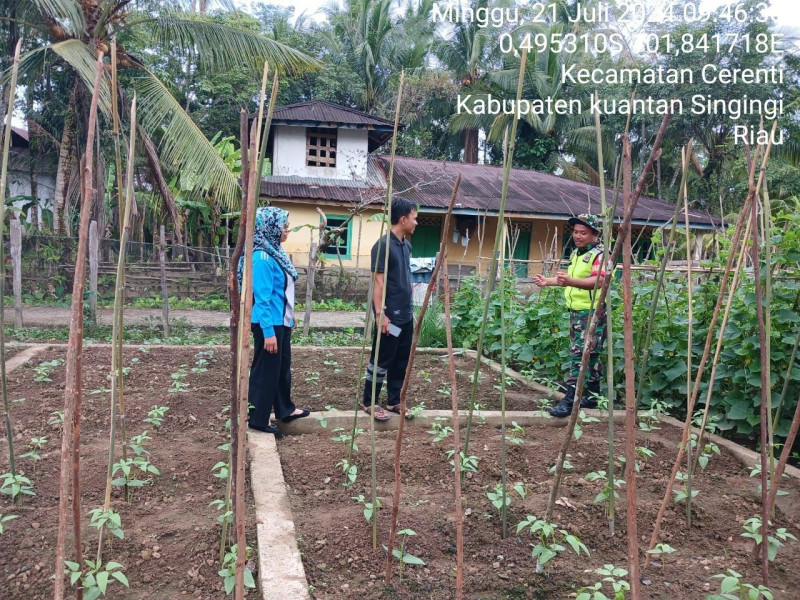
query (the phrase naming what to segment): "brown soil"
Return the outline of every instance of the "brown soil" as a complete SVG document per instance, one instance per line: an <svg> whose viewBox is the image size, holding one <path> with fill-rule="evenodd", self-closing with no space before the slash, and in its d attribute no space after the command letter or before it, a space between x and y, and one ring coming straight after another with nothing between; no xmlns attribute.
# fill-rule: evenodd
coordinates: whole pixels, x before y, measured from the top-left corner
<svg viewBox="0 0 800 600"><path fill-rule="evenodd" d="M224 407L227 403L227 352L217 350L208 359L207 372L191 372L197 361L197 349L149 349L149 353L134 347L125 350L125 364L131 367L125 390L128 437L148 429L152 438L148 445L151 462L162 472L149 485L136 489L132 503L122 501L120 488L114 487L112 507L121 514L125 538L104 551L104 559L123 563L131 587L129 591L118 584L109 585L109 597L117 599L223 598L222 578L217 574L220 527L215 518L220 513L208 503L224 496L224 481L213 476L211 467L228 456L216 447L226 442ZM29 459L18 459L18 468L34 482L35 497L26 498L23 508L12 506L7 496L0 497L0 512L21 516L7 523L0 541L0 599L51 599L58 510L60 455L60 428L49 423L52 411L63 410L64 366L53 369L50 382L34 383L32 365L66 356L64 350L50 350L8 375L10 398L25 398L24 402L11 405L16 452L20 454L31 437L45 435L50 439L36 465ZM110 385L110 349L86 347L83 356L83 419L81 427L81 472L84 556L94 559L97 549L97 530L89 525L88 511L102 505L106 479L109 426L109 394L102 390ZM170 407L163 424L157 430L142 421L154 404ZM186 364L186 393L170 393L171 373ZM255 548L255 516L249 496L247 541ZM0 451L0 470L9 467L5 443ZM67 561L74 558L72 542L68 540Z"/></svg>
<svg viewBox="0 0 800 600"><path fill-rule="evenodd" d="M326 405L341 410L353 410L356 396L356 379L353 373L361 363L360 351L329 348L305 349L293 350L293 400L298 405L322 411ZM416 354L413 371L406 398L409 407L425 402L425 409L451 410L450 378L445 354ZM507 377L506 410L532 410L540 408L540 399L549 404L546 395ZM500 410L499 373L485 366L481 369L481 377L475 401L481 403L485 410ZM455 356L455 364L461 409L468 408L474 360L467 357ZM360 402L363 387L358 385L358 402ZM385 405L385 389L379 401ZM369 347L364 360L365 364L369 358Z"/></svg>
<svg viewBox="0 0 800 600"><path fill-rule="evenodd" d="M279 444L306 573L316 599L454 599L456 553L453 508L453 476L445 454L453 438L437 443L418 427L406 432L402 452L403 468L399 528L412 528L418 535L408 538L407 551L425 561L426 567L406 565L402 579L396 563L391 589L384 587L385 553L380 544L387 544L393 481L394 432L376 434L378 495L381 500L377 550L372 549L371 530L354 496L371 497L369 433L358 436L358 480L346 489L336 461L347 455L343 444L331 441L331 432L283 438ZM508 518L508 538L502 540L500 517L485 495L500 481L501 433L485 425L476 429L468 451L480 458L478 471L464 482L465 597L476 600L535 599L557 600L572 597L580 587L603 579L591 571L608 563L626 568L625 491L620 487L615 537L611 537L602 504L592 504L603 484L582 479L588 472L606 469L606 424L585 425L582 438L571 446L572 471L566 473L560 494L569 505L557 507L554 518L558 525L579 536L592 553L589 558L565 552L548 564L544 575L537 575L531 553L534 538L528 531L517 534L516 525L528 515L543 517L551 484L549 472L564 430L551 427L528 428L523 445L509 446L507 458L509 483L526 483L529 492L523 501L514 492ZM697 600L719 591L719 581L711 576L731 568L744 575L744 581L759 583L760 567L749 560L750 542L741 536L743 521L759 512L756 480L749 477L747 469L723 450L696 479L693 526L687 528L684 507L669 506L660 539L678 550L643 572L642 599ZM644 551L661 499L681 432L666 426L649 437L640 432L638 444L646 444L657 454L642 465L637 485L640 547ZM771 587L776 599L798 598L800 543L789 541L771 565ZM793 500L793 514L779 514L777 524L800 538L800 505ZM796 500L800 491L798 482L786 480L785 487ZM617 427L616 452L623 453L624 436Z"/></svg>

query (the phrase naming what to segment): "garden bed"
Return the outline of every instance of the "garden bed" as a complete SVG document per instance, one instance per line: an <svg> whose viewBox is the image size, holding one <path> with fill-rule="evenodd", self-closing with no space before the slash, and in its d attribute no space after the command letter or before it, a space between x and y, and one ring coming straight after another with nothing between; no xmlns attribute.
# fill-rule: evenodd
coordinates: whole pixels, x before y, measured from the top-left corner
<svg viewBox="0 0 800 600"><path fill-rule="evenodd" d="M456 549L453 510L453 477L446 451L452 449L452 436L434 444L434 435L417 426L406 430L402 454L403 486L398 527L412 529L418 535L409 537L406 551L426 562L425 566L406 565L401 582L397 563L391 590L384 587L385 553L391 509L395 432L376 433L379 510L378 550L372 548L370 524L365 520L363 502L371 499L369 432L358 435L354 462L358 468L357 482L346 488L338 461L347 456L347 448L330 426L313 434L280 438L278 445L311 595L318 599L449 599L454 597ZM584 424L582 437L570 447L572 470L566 471L553 521L582 540L592 556L562 554L548 564L544 575L537 575L531 551L536 539L527 531L517 534L515 526L529 515L543 517L552 479L549 473L565 430L542 425L529 427L521 437L523 444L508 444L508 484L524 483L528 492L524 500L511 490L507 539L501 539L500 515L486 496L500 481L501 433L496 427L480 426L474 430L469 452L479 457L478 471L464 480L465 597L476 600L574 598L578 589L603 579L592 571L610 563L626 569L625 491L620 487L615 537L610 536L603 506L593 501L604 485L584 479L588 473L607 470L607 423ZM720 579L712 577L733 568L749 583L759 584L761 567L750 559L751 540L742 537L744 520L760 514L759 478L723 447L720 456L712 453L707 467L696 474L692 528L686 527L685 504L671 504L665 515L660 541L674 547L676 553L655 557L650 568L642 572L642 599L701 600L719 591ZM352 400L358 352L320 349L323 367L305 349L294 353L295 401L300 405L346 406ZM637 433L637 446L646 446L656 454L642 463L637 485L640 549L646 549L682 432L664 423L657 431ZM776 599L795 599L800 585L800 542L788 541L770 567L772 593ZM449 407L449 399L435 391L447 378L445 364L435 355L419 355L413 371L430 370L430 387L417 376L412 381L408 401L439 409ZM782 488L789 492L775 523L800 538L800 483L785 478ZM487 369L478 398L494 410L495 373ZM618 424L615 439L616 456L624 452L624 431ZM320 369L319 384L303 382L303 373ZM459 389L462 408L469 386L461 381ZM458 368L466 375L471 361L459 359ZM531 400L514 408L533 408ZM533 394L516 387L512 393ZM622 466L617 460L617 475L621 478Z"/></svg>
<svg viewBox="0 0 800 600"><path fill-rule="evenodd" d="M124 364L130 367L125 392L128 437L148 430L152 439L147 445L150 462L161 471L151 483L135 490L132 503L123 502L120 487L113 488L112 507L120 513L125 537L104 551L104 559L123 563L130 586L130 591L115 583L109 586L109 597L117 599L162 599L182 597L218 600L224 597L222 578L218 575L219 511L209 503L224 496L224 480L215 477L212 468L219 461L227 461L227 454L216 447L226 442L225 422L229 415L220 412L228 403L228 352L221 349L207 350L166 348L126 347ZM57 529L61 431L54 411L63 410L64 364L54 364L45 378L53 381L33 381L42 375L41 363L64 360L66 349L46 350L8 376L15 444L19 455L32 437L48 436L48 443L38 452L42 460L18 459L18 469L31 478L36 496L26 498L22 508L13 507L6 496L0 498L0 513L20 515L7 523L0 539L0 596L2 600L52 598L52 579ZM97 550L97 530L89 525L88 511L102 505L106 479L109 426L110 347L85 347L83 357L83 404L81 471L84 555L93 559ZM143 421L153 404L170 407L159 429ZM248 545L256 547L253 499L248 494ZM181 365L185 365L184 392L170 392ZM3 443L0 458L1 469L7 469L7 449ZM72 561L74 554L69 541L66 558ZM67 597L74 597L70 587Z"/></svg>

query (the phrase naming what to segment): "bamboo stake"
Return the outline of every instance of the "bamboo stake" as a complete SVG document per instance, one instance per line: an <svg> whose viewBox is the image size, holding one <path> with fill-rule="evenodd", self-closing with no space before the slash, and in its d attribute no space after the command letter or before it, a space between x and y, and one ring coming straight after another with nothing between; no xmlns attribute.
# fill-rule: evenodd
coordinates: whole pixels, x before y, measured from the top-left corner
<svg viewBox="0 0 800 600"><path fill-rule="evenodd" d="M129 142L124 209L121 216L122 231L117 267L112 334L111 363L112 367L111 380L111 416L108 457L107 477L103 512L108 512L110 508L117 418L117 386L122 393L124 383L122 369L122 340L124 280L127 247L131 228L130 223L131 207L133 203L133 179L135 163L136 111L137 99L135 93L131 105L130 120L131 124ZM100 527L97 554L98 564L102 557L104 527ZM120 408L125 409L120 395Z"/></svg>
<svg viewBox="0 0 800 600"><path fill-rule="evenodd" d="M623 219L609 263L616 264L622 249L625 237L629 235L629 228L636 205L643 190L648 175L652 169L655 159L659 152L668 125L673 113L666 113L664 117L654 140L650 156L637 181L636 186L631 195L630 206L625 210ZM579 401L573 403L573 407L556 461L556 467L544 520L551 521L552 513L554 509L563 472L564 460L573 434L579 411ZM590 341L593 339L600 316L598 311L594 311L585 335L585 342L576 385L575 398L580 398L583 391L583 384L591 349ZM612 279L611 277L604 277L602 286L599 291L597 306L604 305Z"/></svg>
<svg viewBox="0 0 800 600"><path fill-rule="evenodd" d="M239 381L238 386L239 394L237 412L238 423L236 477L236 488L234 514L237 544L235 594L236 600L243 600L245 592L244 583L244 575L246 552L244 487L245 473L245 436L248 407L249 379L246 363L249 335L245 327L239 326L239 332L237 360ZM252 258L254 244L253 240L256 210L256 184L260 179L260 173L256 167L249 172L247 214L242 216L246 221L243 278L240 300L240 314L242 323L250 323L252 309ZM262 132L262 122L269 64L265 62L262 79L256 130L251 141L250 155L255 164L259 164L257 153ZM273 86L273 93L270 104L270 115L274 105L276 86Z"/></svg>
<svg viewBox="0 0 800 600"><path fill-rule="evenodd" d="M500 206L498 212L495 239L487 284L482 321L476 348L476 360L473 373L472 386L470 394L464 448L465 457L468 452L475 401L482 362L483 347L491 295L494 287L497 274L499 255L503 241L501 236L507 198L508 184L515 145L519 116L516 112L512 119L510 142L504 166ZM516 99L517 103L521 101L528 53L528 49L522 49Z"/></svg>
<svg viewBox="0 0 800 600"><path fill-rule="evenodd" d="M449 282L444 283L444 308L445 328L447 341L448 363L451 385L452 417L453 425L455 510L454 514L456 529L456 551L457 555L456 570L456 600L463 600L464 560L463 520L461 477L460 427L458 405L457 381L454 361L451 319ZM445 231L443 235L442 256L444 274L448 273L447 264L447 248L446 237L449 232Z"/></svg>
<svg viewBox="0 0 800 600"><path fill-rule="evenodd" d="M60 467L59 508L59 520L56 551L54 596L55 600L63 600L64 588L64 554L66 537L70 476L70 461L72 468L72 496L74 543L77 564L83 565L81 537L80 480L79 466L81 391L81 382L84 290L85 292L87 241L92 199L92 167L99 92L103 69L103 51L98 56L90 109L86 147L84 159L81 212L78 247L74 275L69 338L66 361L66 370L64 418ZM82 591L79 587L76 593L78 600L82 597Z"/></svg>
<svg viewBox="0 0 800 600"><path fill-rule="evenodd" d="M625 373L626 405L625 438L625 454L626 458L625 473L627 498L626 503L626 515L628 550L627 556L630 588L632 600L639 600L640 594L636 480L636 400L633 331L631 276L632 253L630 227L630 220L627 221L623 243L623 264L622 277ZM631 145L627 135L623 135L622 166L623 181L622 186L624 209L626 213L632 212L631 205ZM613 471L609 476L613 495Z"/></svg>
<svg viewBox="0 0 800 600"><path fill-rule="evenodd" d="M688 204L688 176L690 156L692 149L690 144L682 150L682 169L684 173L681 192L683 200L685 223L685 234L687 257L687 291L688 313L687 344L686 362L687 366L686 381L686 404L688 410L691 403L693 334L693 281L692 266L693 258L690 253L690 238ZM692 488L693 466L691 449L687 454L687 484L686 511L687 525L691 528L692 520ZM699 437L698 439L698 451L699 449Z"/></svg>
<svg viewBox="0 0 800 600"><path fill-rule="evenodd" d="M249 158L250 147L247 111L243 109L240 112L240 133L242 194L237 241L229 262L228 285L231 312L230 323L230 371L229 378L230 396L229 413L230 421L229 480L226 493L225 511L232 510L231 499L235 494L237 483L235 479L238 456L238 385L239 365L237 361L238 351L239 329L243 326L240 322L240 296L237 279L238 265L243 252L246 234L246 216L249 193L248 189L250 165ZM222 564L227 541L228 519L223 521L220 545L220 564Z"/></svg>
<svg viewBox="0 0 800 600"><path fill-rule="evenodd" d="M699 390L699 386L710 351L711 343L730 275L734 254L732 250L728 256L712 318L708 328L703 354L699 363L692 393L692 397L685 421L682 439L655 523L648 550L652 550L655 546L660 532L660 525L670 499L673 485L689 440L693 410ZM758 162L760 147L757 148L749 176L749 190L747 198L738 219L732 243L731 248L738 247L746 218L751 202L755 201L763 179L764 170L771 146L770 140L763 157L762 168L757 185L753 185L755 174L755 166ZM647 554L645 560L644 567L648 568L651 554Z"/></svg>
<svg viewBox="0 0 800 600"><path fill-rule="evenodd" d="M393 550L396 539L397 523L399 508L401 484L400 457L405 418L401 416L395 444L394 483L392 511L390 522L390 530L385 581L386 585L390 584L392 572L392 566ZM436 261L416 322L413 335L409 360L400 394L400 414L405 416L407 391L413 369L417 346L423 320L439 273L441 269L440 261ZM460 185L461 178L459 173L456 179L444 223L440 245L440 257L445 250L452 212ZM375 396L373 392L373 407ZM449 285L449 281L443 285Z"/></svg>
<svg viewBox="0 0 800 600"><path fill-rule="evenodd" d="M16 477L16 472L13 437L11 426L7 388L5 352L5 337L4 333L5 325L5 308L4 303L6 274L5 269L5 248L0 235L0 376L2 388L3 408L11 474ZM16 44L9 90L8 110L5 121L6 125L3 137L2 166L0 166L0 234L5 218L5 201L7 181L8 162L10 151L10 143L12 132L11 124L12 120L22 39L20 38ZM22 494L18 496L21 503Z"/></svg>
<svg viewBox="0 0 800 600"><path fill-rule="evenodd" d="M117 55L116 38L114 37L111 44L112 110L112 123L113 127L118 203L121 208L123 201L122 157L121 159L122 145L119 111L119 92L117 74ZM118 398L119 410L118 414L122 451L122 459L127 461L127 446L126 415L122 377L119 381ZM122 373L122 336L123 328L122 313L119 313L119 323L115 321L119 337L116 343L118 346L117 363L112 359L112 371L116 369L118 373ZM125 483L123 490L123 495L127 502L131 500L131 488ZM121 283L123 291L122 302L124 303L125 274L123 269ZM133 171L129 170L128 177L133 178ZM119 276L116 284L120 285ZM112 389L114 388L112 378ZM121 246L120 253L123 251Z"/></svg>
<svg viewBox="0 0 800 600"><path fill-rule="evenodd" d="M372 524L372 539L373 549L377 549L377 508L378 504L377 487L377 460L375 446L375 421L374 417L377 395L379 391L377 387L377 374L382 336L381 330L385 311L387 284L385 275L388 271L389 258L391 239L391 228L387 226L384 242L384 263L383 267L384 281L381 292L381 304L379 312L376 316L376 337L373 364L374 369L371 390L370 420L371 464L371 480L373 515ZM394 134L392 138L389 172L385 205L386 214L390 216L393 197L393 182L397 135L404 80L404 71L402 71L399 84L394 123ZM401 419L397 437L399 445L402 433L404 417L404 403L401 394ZM387 569L387 584L391 575L389 562ZM392 548L390 543L388 554L391 562ZM413 362L413 346L409 366ZM396 453L399 462L399 449ZM376 272L377 266L378 252L376 259Z"/></svg>
<svg viewBox="0 0 800 600"><path fill-rule="evenodd" d="M613 491L615 473L614 460L614 420L613 416L614 404L614 365L612 315L612 304L606 300L605 308L607 319L607 361L606 372L607 382L608 422L608 456L607 471L612 488L607 500L607 513L610 535L615 535L615 495ZM599 112L595 112L595 121L596 143L598 158L598 170L601 201L601 211L606 225L603 230L603 266L607 265L608 256L611 240L611 228L613 221L613 213L607 209L606 195L601 124ZM599 95L595 91L595 95L599 103Z"/></svg>
<svg viewBox="0 0 800 600"><path fill-rule="evenodd" d="M752 263L753 267L755 292L757 301L757 318L758 322L761 376L761 420L760 424L761 442L760 460L761 466L761 492L762 508L761 513L762 523L760 532L763 540L769 540L768 488L769 478L767 459L767 447L769 442L768 421L770 409L769 404L769 396L771 392L769 384L769 378L770 358L767 353L764 304L761 285L759 241L757 190L751 206ZM768 544L762 544L761 563L762 585L769 586ZM765 154L766 159L769 154L769 146ZM762 164L762 174L766 163Z"/></svg>
<svg viewBox="0 0 800 600"><path fill-rule="evenodd" d="M773 275L772 260L772 244L771 239L772 224L771 205L767 182L765 178L762 189L763 203L763 231L765 266L764 317L760 322L764 324L765 334L764 351L769 366L771 363L771 323L772 279ZM767 368L764 381L767 391L766 398L767 430L768 434L767 447L767 453L769 461L769 475L770 485L774 484L775 457L774 452L774 424L772 406L772 381L771 368ZM774 133L777 122L773 126ZM762 118L762 130L763 128L763 116Z"/></svg>

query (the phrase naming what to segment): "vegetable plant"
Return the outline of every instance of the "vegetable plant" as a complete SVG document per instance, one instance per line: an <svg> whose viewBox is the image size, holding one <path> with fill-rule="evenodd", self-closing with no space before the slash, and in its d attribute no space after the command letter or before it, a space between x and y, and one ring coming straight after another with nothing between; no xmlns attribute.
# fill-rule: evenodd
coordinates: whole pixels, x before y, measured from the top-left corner
<svg viewBox="0 0 800 600"><path fill-rule="evenodd" d="M172 384L168 392L171 393L180 393L188 391L188 384L184 380L187 376L187 365L184 364L180 366L176 372L171 373Z"/></svg>
<svg viewBox="0 0 800 600"><path fill-rule="evenodd" d="M65 572L69 574L71 586L79 583L84 592L83 596L84 600L93 600L106 595L109 583L115 580L125 586L130 587L127 578L122 571L123 565L117 562L110 561L104 565L101 561L93 561L89 559L85 559L87 570L83 572L79 564L71 561L65 561Z"/></svg>
<svg viewBox="0 0 800 600"><path fill-rule="evenodd" d="M0 514L0 534L4 534L4 524L10 521L19 517L19 515L15 515L11 514L7 515Z"/></svg>
<svg viewBox="0 0 800 600"><path fill-rule="evenodd" d="M226 595L230 595L235 586L236 580L236 562L238 545L234 544L229 551L225 554L222 565L222 569L217 572L224 579L224 587ZM252 572L245 566L244 575L244 584L246 588L254 589L256 587ZM252 548L248 546L245 548L248 561L252 553Z"/></svg>
<svg viewBox="0 0 800 600"><path fill-rule="evenodd" d="M437 443L447 438L451 434L453 433L453 428L448 425L443 425L442 421L447 421L447 418L443 417L437 417L431 424L431 429L426 432L434 436L433 442Z"/></svg>
<svg viewBox="0 0 800 600"><path fill-rule="evenodd" d="M347 459L345 458L339 460L336 464L337 467L341 468L341 469L345 476L345 481L343 485L347 487L351 485L356 481L357 477L358 467Z"/></svg>
<svg viewBox="0 0 800 600"><path fill-rule="evenodd" d="M741 581L742 575L731 569L727 569L727 573L717 574L712 577L721 579L720 586L720 593L707 596L705 600L758 600L762 598L765 600L773 600L773 596L770 590L766 586L760 585L756 587L752 584Z"/></svg>
<svg viewBox="0 0 800 600"><path fill-rule="evenodd" d="M356 501L356 502L363 505L363 513L367 523L371 523L373 516L375 516L375 508L380 511L381 505L380 498L377 498L375 507L373 507L373 503L366 498L363 494L360 494L351 498Z"/></svg>
<svg viewBox="0 0 800 600"><path fill-rule="evenodd" d="M597 495L594 500L594 504L597 504L601 502L608 503L609 500L613 493L614 500L620 498L615 488L619 488L625 483L624 479L613 479L613 486L605 470L601 470L599 471L589 473L584 477L588 481L603 481L603 488Z"/></svg>
<svg viewBox="0 0 800 600"><path fill-rule="evenodd" d="M149 412L147 418L143 419L144 422L151 424L156 428L160 427L164 420L166 412L170 409L166 406L160 406L154 405Z"/></svg>
<svg viewBox="0 0 800 600"><path fill-rule="evenodd" d="M520 445L524 444L523 438L526 430L515 421L512 421L511 426L506 429L506 441L512 444L516 445Z"/></svg>
<svg viewBox="0 0 800 600"><path fill-rule="evenodd" d="M102 508L95 508L90 511L91 526L101 530L104 526L111 534L120 539L124 539L124 533L121 522L121 515L112 509L104 512Z"/></svg>
<svg viewBox="0 0 800 600"><path fill-rule="evenodd" d="M460 460L461 472L464 473L469 472L474 473L478 473L478 457L474 455L465 456L464 452L460 451ZM449 460L449 464L455 469L455 464L453 458L455 453L454 450L447 450L446 455Z"/></svg>
<svg viewBox="0 0 800 600"><path fill-rule="evenodd" d="M495 486L493 491L486 492L487 497L496 510L501 511L504 505L506 507L510 506L513 497L507 492L503 494L503 485L500 483ZM511 488L523 499L526 497L527 491L524 484L518 483Z"/></svg>
<svg viewBox="0 0 800 600"><path fill-rule="evenodd" d="M603 576L602 580L590 586L581 588L578 592L576 600L625 600L625 592L630 590L630 585L626 579L628 575L628 571L623 568L616 567L612 564L606 564L601 568L594 570L594 573ZM613 596L607 596L602 592L602 588L608 583L611 587L613 592Z"/></svg>
<svg viewBox="0 0 800 600"><path fill-rule="evenodd" d="M30 458L37 462L41 460L41 457L39 453L48 442L47 436L33 437L28 445L28 451L20 455L19 458Z"/></svg>
<svg viewBox="0 0 800 600"><path fill-rule="evenodd" d="M589 557L589 552L587 547L582 543L578 537L563 529L559 529L555 524L539 519L532 515L527 515L526 519L517 524L516 530L518 534L526 529L538 538L538 543L533 547L532 556L537 559L536 573L542 573L546 564L569 547L579 556L582 550Z"/></svg>
<svg viewBox="0 0 800 600"><path fill-rule="evenodd" d="M65 363L64 359L59 358L51 361L45 361L33 367L34 374L33 381L41 383L48 383L53 381L50 376L55 369Z"/></svg>
<svg viewBox="0 0 800 600"><path fill-rule="evenodd" d="M323 413L322 413L316 417L322 428L327 428L327 420ZM339 412L338 409L327 404L324 408L324 413L332 413Z"/></svg>
<svg viewBox="0 0 800 600"><path fill-rule="evenodd" d="M3 480L0 484L0 493L11 496L12 501L16 501L21 505L23 495L33 496L37 495L33 491L30 479L18 473L14 474L8 472L0 475L0 480Z"/></svg>
<svg viewBox="0 0 800 600"><path fill-rule="evenodd" d="M415 531L410 529L400 529L396 534L401 536L400 549L396 548L392 550L392 555L400 561L400 579L402 580L403 565L408 564L423 566L426 564L422 559L407 552L407 541L408 537L417 535ZM387 546L383 545L385 551Z"/></svg>
<svg viewBox="0 0 800 600"><path fill-rule="evenodd" d="M780 547L782 547L787 540L792 540L797 541L796 537L784 528L777 528L770 531L774 535L768 535L768 557L770 561L774 560ZM760 516L754 516L744 522L743 527L745 531L741 536L752 539L759 545L762 543L763 535L761 531L762 527L762 521Z"/></svg>

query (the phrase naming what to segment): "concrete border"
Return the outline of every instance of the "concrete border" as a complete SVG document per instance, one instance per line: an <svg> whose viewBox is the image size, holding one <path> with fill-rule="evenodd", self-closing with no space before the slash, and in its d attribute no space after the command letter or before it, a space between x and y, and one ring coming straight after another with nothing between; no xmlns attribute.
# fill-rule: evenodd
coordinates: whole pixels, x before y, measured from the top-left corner
<svg viewBox="0 0 800 600"><path fill-rule="evenodd" d="M25 364L40 353L47 350L52 346L49 344L32 344L6 361L6 372L7 374L13 371L19 367Z"/></svg>
<svg viewBox="0 0 800 600"><path fill-rule="evenodd" d="M263 600L310 600L307 582L296 538L293 517L284 479L275 437L269 434L257 433L248 433L248 448L250 452L250 480L255 501L259 563L259 577Z"/></svg>

